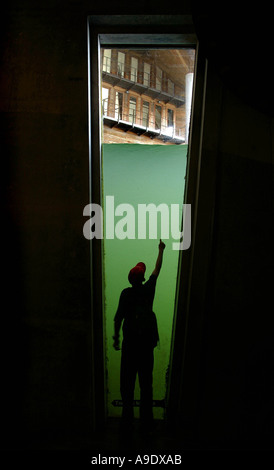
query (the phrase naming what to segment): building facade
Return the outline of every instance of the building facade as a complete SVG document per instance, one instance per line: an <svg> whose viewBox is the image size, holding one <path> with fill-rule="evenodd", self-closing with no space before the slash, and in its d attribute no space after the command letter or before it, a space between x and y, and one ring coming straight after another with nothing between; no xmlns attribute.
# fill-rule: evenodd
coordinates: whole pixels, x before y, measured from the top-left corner
<svg viewBox="0 0 274 470"><path fill-rule="evenodd" d="M195 54L194 49L166 50L135 50L101 49L102 110L104 135L104 143L152 143L156 139L157 144L182 144L187 143L187 138L190 114L190 104L191 100Z"/></svg>

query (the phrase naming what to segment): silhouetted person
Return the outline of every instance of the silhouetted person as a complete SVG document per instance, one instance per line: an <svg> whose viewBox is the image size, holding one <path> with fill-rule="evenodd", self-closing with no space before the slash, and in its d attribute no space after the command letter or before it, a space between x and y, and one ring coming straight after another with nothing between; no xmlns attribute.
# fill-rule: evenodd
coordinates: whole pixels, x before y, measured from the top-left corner
<svg viewBox="0 0 274 470"><path fill-rule="evenodd" d="M152 399L153 366L154 362L154 349L157 344L159 339L156 316L153 311L153 302L155 293L156 281L161 269L165 245L160 239L158 256L156 262L155 268L146 283L144 276L146 268L145 264L141 262L131 269L128 276L128 280L132 286L124 289L120 296L118 308L114 320L114 343L113 345L116 350L120 349L119 344L119 334L121 325L123 321L123 337L120 376L120 389L123 403L122 422L126 429L131 427L133 420L133 406L135 382L137 373L138 373L140 388L140 418L142 426L146 429L151 428L153 422Z"/></svg>

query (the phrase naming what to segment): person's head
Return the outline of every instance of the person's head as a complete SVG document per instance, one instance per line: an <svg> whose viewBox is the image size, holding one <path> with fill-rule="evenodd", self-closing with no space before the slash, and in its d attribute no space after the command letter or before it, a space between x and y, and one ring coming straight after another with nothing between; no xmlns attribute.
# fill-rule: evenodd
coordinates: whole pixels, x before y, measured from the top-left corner
<svg viewBox="0 0 274 470"><path fill-rule="evenodd" d="M132 286L141 285L144 280L145 280L144 276L146 269L146 267L144 263L143 262L139 262L136 266L131 269L128 275L128 279L130 283Z"/></svg>

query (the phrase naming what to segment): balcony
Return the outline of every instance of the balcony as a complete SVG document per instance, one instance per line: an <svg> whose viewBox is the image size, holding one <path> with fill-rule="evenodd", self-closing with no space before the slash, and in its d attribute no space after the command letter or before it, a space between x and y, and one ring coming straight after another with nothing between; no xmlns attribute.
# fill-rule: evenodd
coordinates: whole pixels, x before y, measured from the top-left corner
<svg viewBox="0 0 274 470"><path fill-rule="evenodd" d="M139 136L146 136L152 139L156 139L174 144L181 144L185 143L185 129L176 127L171 125L167 126L162 123L156 127L154 122L149 120L149 116L140 118L135 111L131 110L126 113L116 106L112 102L107 99L105 99L102 104L103 124L111 128L115 127L127 132L129 131L134 133ZM115 109L112 117L108 111L108 109ZM145 125L143 125L146 120Z"/></svg>
<svg viewBox="0 0 274 470"><path fill-rule="evenodd" d="M164 91L162 86L153 87L152 84L156 84L156 75L153 71L149 74L144 72L140 73L138 70L131 67L126 67L124 63L115 62L104 56L102 75L102 82L108 83L112 86L119 86L128 92L133 91L141 95L144 95L154 100L156 100L171 104L178 108L185 104L185 97Z"/></svg>

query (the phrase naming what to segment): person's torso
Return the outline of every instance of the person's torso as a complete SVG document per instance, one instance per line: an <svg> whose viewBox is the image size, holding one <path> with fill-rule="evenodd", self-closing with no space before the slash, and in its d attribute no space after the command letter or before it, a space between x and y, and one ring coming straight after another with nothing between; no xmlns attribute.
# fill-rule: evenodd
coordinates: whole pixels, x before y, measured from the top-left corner
<svg viewBox="0 0 274 470"><path fill-rule="evenodd" d="M124 295L125 295L123 332L124 342L135 346L136 344L145 346L148 345L153 345L153 348L157 344L158 336L157 323L155 315L153 311L153 303L155 291L155 284L151 283L148 282L142 285L125 289Z"/></svg>

